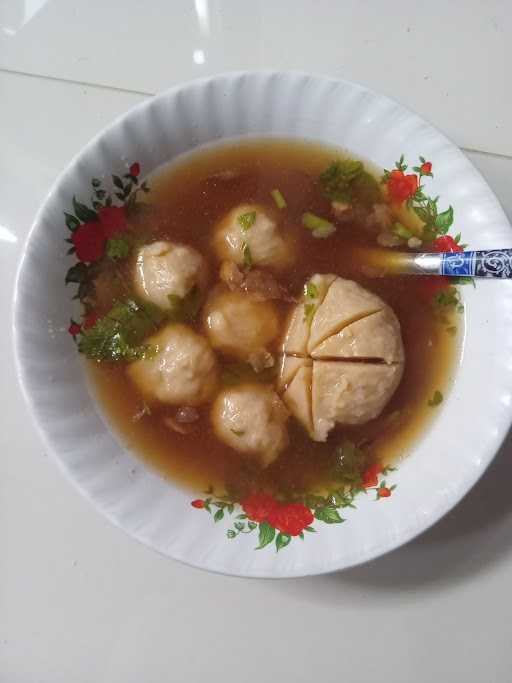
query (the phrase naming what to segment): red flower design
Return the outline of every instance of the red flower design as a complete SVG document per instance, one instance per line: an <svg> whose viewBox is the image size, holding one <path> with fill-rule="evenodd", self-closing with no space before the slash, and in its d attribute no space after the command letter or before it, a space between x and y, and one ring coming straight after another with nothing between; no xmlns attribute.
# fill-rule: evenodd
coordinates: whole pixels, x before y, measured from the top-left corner
<svg viewBox="0 0 512 683"><path fill-rule="evenodd" d="M194 508L199 509L201 509L205 507L205 503L204 501L200 499L197 499L193 501L192 500L191 504Z"/></svg>
<svg viewBox="0 0 512 683"><path fill-rule="evenodd" d="M110 207L104 207L99 210L98 215L100 224L106 239L110 239L113 235L126 229L127 225L125 206L118 207L112 206Z"/></svg>
<svg viewBox="0 0 512 683"><path fill-rule="evenodd" d="M100 318L99 314L95 313L97 312L92 312L84 319L83 324L83 328L85 329L89 329L95 325L96 323Z"/></svg>
<svg viewBox="0 0 512 683"><path fill-rule="evenodd" d="M72 321L68 329L69 334L73 336L74 337L78 335L80 333L81 329L81 325L77 323L73 322Z"/></svg>
<svg viewBox="0 0 512 683"><path fill-rule="evenodd" d="M430 162L425 162L420 166L420 171L422 175L428 175L431 173L432 167L432 163Z"/></svg>
<svg viewBox="0 0 512 683"><path fill-rule="evenodd" d="M391 201L401 203L405 201L414 195L418 188L418 178L415 174L406 175L400 170L397 169L390 172L387 182L387 187Z"/></svg>
<svg viewBox="0 0 512 683"><path fill-rule="evenodd" d="M292 503L290 504L277 506L268 516L267 520L270 525L276 528L283 533L292 536L297 536L307 527L313 523L314 517L310 509L300 503Z"/></svg>
<svg viewBox="0 0 512 683"><path fill-rule="evenodd" d="M449 235L439 236L432 244L432 250L439 253L443 253L447 252L451 253L456 252L463 252L463 248Z"/></svg>
<svg viewBox="0 0 512 683"><path fill-rule="evenodd" d="M96 222L81 224L73 233L71 239L76 250L76 254L79 261L88 262L93 262L98 260L103 256L106 238L104 232L101 228L100 224Z"/></svg>
<svg viewBox="0 0 512 683"><path fill-rule="evenodd" d="M362 482L363 487L366 488L376 487L378 483L378 476L382 471L382 466L378 463L374 463L367 468L363 473Z"/></svg>
<svg viewBox="0 0 512 683"><path fill-rule="evenodd" d="M378 498L383 498L391 496L391 489L385 486L381 487L377 489L377 494Z"/></svg>
<svg viewBox="0 0 512 683"><path fill-rule="evenodd" d="M268 494L262 493L256 493L250 495L239 503L250 520L257 522L267 521L270 515L275 509L279 507L279 503L274 498Z"/></svg>
<svg viewBox="0 0 512 683"><path fill-rule="evenodd" d="M138 177L140 173L140 165L137 161L130 166L129 171L130 175L135 176L133 177Z"/></svg>
<svg viewBox="0 0 512 683"><path fill-rule="evenodd" d="M448 277L442 276L426 276L428 277L423 277L421 283L422 287L421 289L422 295L426 301L430 303L434 296L447 289L450 285L450 281Z"/></svg>

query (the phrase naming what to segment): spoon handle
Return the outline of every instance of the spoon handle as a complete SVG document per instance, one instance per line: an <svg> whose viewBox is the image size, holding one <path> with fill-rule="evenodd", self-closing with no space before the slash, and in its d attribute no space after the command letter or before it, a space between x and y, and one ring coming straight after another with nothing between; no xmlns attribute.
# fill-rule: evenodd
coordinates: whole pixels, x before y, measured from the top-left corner
<svg viewBox="0 0 512 683"><path fill-rule="evenodd" d="M431 275L436 274L445 276L470 277L512 278L512 249L498 249L500 250L472 251L449 253L429 253L409 254L406 270L411 273Z"/></svg>

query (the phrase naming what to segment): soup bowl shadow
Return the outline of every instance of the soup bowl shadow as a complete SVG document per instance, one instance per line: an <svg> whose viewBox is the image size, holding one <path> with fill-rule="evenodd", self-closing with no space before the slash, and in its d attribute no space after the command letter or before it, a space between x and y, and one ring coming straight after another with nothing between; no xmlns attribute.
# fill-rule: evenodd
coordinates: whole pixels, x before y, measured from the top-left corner
<svg viewBox="0 0 512 683"><path fill-rule="evenodd" d="M345 600L352 589L361 589L384 593L412 592L417 589L438 591L471 579L506 559L512 551L512 538L510 531L512 524L512 500L511 491L512 471L512 430L510 430L494 461L482 478L477 488L434 526L406 545L381 557L357 567L313 579L309 578L287 583L289 592L294 592L298 583L311 582L310 599L331 604L336 594ZM300 592L303 597L304 592L301 587Z"/></svg>

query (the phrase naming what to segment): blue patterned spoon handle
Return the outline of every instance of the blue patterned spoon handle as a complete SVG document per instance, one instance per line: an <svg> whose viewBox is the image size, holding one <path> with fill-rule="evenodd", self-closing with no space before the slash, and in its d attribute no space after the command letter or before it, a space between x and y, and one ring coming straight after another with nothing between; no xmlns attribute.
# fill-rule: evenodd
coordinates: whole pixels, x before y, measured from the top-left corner
<svg viewBox="0 0 512 683"><path fill-rule="evenodd" d="M470 251L451 253L425 253L413 255L409 255L409 272L428 275L433 274L448 276L507 278L512 278L512 249L498 249L500 250Z"/></svg>

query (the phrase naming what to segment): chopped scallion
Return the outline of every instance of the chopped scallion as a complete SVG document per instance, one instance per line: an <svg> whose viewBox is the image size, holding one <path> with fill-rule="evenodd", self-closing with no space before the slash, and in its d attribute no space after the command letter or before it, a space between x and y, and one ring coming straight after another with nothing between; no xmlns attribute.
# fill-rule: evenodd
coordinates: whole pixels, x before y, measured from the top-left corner
<svg viewBox="0 0 512 683"><path fill-rule="evenodd" d="M438 390L436 390L433 395L432 400L431 398L428 402L429 407L433 407L437 406L441 404L443 400L443 394Z"/></svg>
<svg viewBox="0 0 512 683"><path fill-rule="evenodd" d="M242 248L244 264L249 270L252 267L253 263L251 251L249 246L245 241L242 245Z"/></svg>
<svg viewBox="0 0 512 683"><path fill-rule="evenodd" d="M248 231L254 224L256 220L256 211L253 211L242 214L238 216L238 222L241 227L243 232Z"/></svg>
<svg viewBox="0 0 512 683"><path fill-rule="evenodd" d="M305 212L302 217L302 222L303 226L312 231L314 237L324 239L328 237L336 231L336 227L329 221L310 212Z"/></svg>
<svg viewBox="0 0 512 683"><path fill-rule="evenodd" d="M308 281L304 287L304 293L306 297L314 299L319 297L318 296L319 292L318 291L318 287L313 283L314 282Z"/></svg>
<svg viewBox="0 0 512 683"><path fill-rule="evenodd" d="M287 207L287 203L284 197L280 191L281 190L275 189L270 193L278 209L283 209Z"/></svg>
<svg viewBox="0 0 512 683"><path fill-rule="evenodd" d="M396 222L391 229L393 234L394 234L401 238L406 240L410 239L413 235L410 230L408 230L405 226L398 222Z"/></svg>

